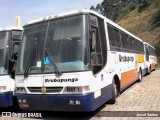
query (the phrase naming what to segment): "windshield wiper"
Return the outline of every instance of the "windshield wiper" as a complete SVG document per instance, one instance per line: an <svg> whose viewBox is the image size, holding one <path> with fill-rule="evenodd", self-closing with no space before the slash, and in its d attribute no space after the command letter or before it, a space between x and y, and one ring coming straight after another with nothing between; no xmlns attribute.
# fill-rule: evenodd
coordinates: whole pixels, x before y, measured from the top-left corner
<svg viewBox="0 0 160 120"><path fill-rule="evenodd" d="M27 78L28 77L28 73L31 62L33 61L35 57L34 56L36 52L35 53L36 48L37 47L35 47L32 52L30 56L27 64L26 67L24 74L24 77Z"/></svg>
<svg viewBox="0 0 160 120"><path fill-rule="evenodd" d="M29 68L31 63L33 62L34 58L38 57L33 55L36 55L34 54L38 55L38 42L37 38L33 39L35 40L35 46L30 56L27 64L26 67L24 74L25 79L27 76L28 78L28 74Z"/></svg>
<svg viewBox="0 0 160 120"><path fill-rule="evenodd" d="M45 49L49 56L51 60L51 61L54 66L56 70L56 74L59 76L63 75L62 74L61 72L58 68L56 63L54 59L54 56L53 56L48 48Z"/></svg>
<svg viewBox="0 0 160 120"><path fill-rule="evenodd" d="M37 55L37 47L35 47L32 52L30 56L27 64L26 67L24 74L24 77L27 78L28 77L28 73L30 65L33 61L35 57L34 56L36 53ZM59 76L63 75L62 74L58 68L55 62L54 57L51 53L49 49L47 48L45 49L48 54L50 58L52 63L54 66L56 70L56 74Z"/></svg>

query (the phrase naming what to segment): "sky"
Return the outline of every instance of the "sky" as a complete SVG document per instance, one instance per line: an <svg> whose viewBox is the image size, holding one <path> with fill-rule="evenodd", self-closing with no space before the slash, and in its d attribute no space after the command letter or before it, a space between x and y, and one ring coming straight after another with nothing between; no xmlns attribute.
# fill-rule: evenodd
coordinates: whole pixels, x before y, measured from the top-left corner
<svg viewBox="0 0 160 120"><path fill-rule="evenodd" d="M2 27L15 26L15 16L20 16L21 18L21 26L22 26L29 21L48 16L56 14L70 11L80 9L87 8L89 9L92 5L95 6L99 3L100 3L104 0L0 0L0 28Z"/></svg>

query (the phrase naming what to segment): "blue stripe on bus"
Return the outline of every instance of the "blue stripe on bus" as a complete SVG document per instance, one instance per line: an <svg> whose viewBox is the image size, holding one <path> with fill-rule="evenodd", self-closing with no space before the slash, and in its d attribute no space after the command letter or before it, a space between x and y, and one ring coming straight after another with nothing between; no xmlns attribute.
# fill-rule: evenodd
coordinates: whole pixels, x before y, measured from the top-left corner
<svg viewBox="0 0 160 120"><path fill-rule="evenodd" d="M142 69L142 76L146 75L147 74L147 70L146 69Z"/></svg>
<svg viewBox="0 0 160 120"><path fill-rule="evenodd" d="M146 69L146 74L150 73L151 71L147 66Z"/></svg>
<svg viewBox="0 0 160 120"><path fill-rule="evenodd" d="M13 105L13 92L9 91L10 92L6 92L0 93L0 107L8 107Z"/></svg>
<svg viewBox="0 0 160 120"><path fill-rule="evenodd" d="M101 90L101 96L95 99L94 97L94 93L80 94L53 94L55 95L51 94L17 94L17 98L23 100L21 99L26 99L27 103L30 106L28 107L21 107L20 102L19 104L22 109L42 110L57 111L78 111L76 112L85 111L93 111L102 105L108 100L111 99L111 85L110 85L102 89ZM71 100L77 100L81 102L81 104L79 105L70 105L69 102Z"/></svg>

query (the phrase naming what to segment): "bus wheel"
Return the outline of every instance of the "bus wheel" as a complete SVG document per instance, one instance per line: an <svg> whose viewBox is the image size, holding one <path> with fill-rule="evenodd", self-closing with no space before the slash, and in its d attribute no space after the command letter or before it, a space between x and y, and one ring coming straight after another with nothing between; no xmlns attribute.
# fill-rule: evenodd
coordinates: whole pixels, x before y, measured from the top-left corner
<svg viewBox="0 0 160 120"><path fill-rule="evenodd" d="M138 81L141 82L142 80L142 73L141 68L138 73Z"/></svg>
<svg viewBox="0 0 160 120"><path fill-rule="evenodd" d="M113 79L112 86L112 97L109 101L110 104L115 104L116 103L116 99L119 93L118 86L119 85L115 83L115 79Z"/></svg>

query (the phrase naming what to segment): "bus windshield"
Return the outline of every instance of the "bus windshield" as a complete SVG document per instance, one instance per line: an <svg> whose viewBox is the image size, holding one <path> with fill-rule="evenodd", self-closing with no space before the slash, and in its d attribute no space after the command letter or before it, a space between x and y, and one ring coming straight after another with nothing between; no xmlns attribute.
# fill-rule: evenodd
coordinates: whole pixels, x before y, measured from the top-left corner
<svg viewBox="0 0 160 120"><path fill-rule="evenodd" d="M88 33L86 22L86 16L84 15L78 15L80 16L75 16L62 18L45 22L38 23L31 25L25 27L21 46L20 55L18 59L17 71L15 72L18 74L22 74L26 73L28 74L51 73L62 72L81 71L88 70L89 68L88 52L87 43L88 43L87 38L87 31Z"/></svg>
<svg viewBox="0 0 160 120"><path fill-rule="evenodd" d="M9 39L10 35L10 32L8 31L2 31L4 32L0 32L0 75L7 74L8 70L8 57L7 53L8 49L7 51L8 47L8 41L10 38Z"/></svg>

